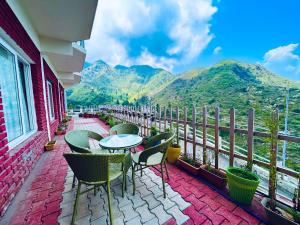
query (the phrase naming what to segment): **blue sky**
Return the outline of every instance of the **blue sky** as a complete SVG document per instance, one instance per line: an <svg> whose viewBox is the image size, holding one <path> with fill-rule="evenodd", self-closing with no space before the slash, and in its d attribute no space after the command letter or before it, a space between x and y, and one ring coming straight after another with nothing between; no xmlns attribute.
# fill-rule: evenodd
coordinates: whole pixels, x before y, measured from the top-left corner
<svg viewBox="0 0 300 225"><path fill-rule="evenodd" d="M164 0L160 1L152 0L103 0L99 2L91 38L87 43L87 61L91 62L101 59L113 66L120 64L129 66L136 64L146 64L156 67L162 67L172 72L177 73L194 68L211 65L223 59L237 59L245 62L262 64L274 72L291 79L300 80L300 31L299 27L300 17L299 9L300 5L300 0L254 0L250 1L230 0L180 0Z"/></svg>

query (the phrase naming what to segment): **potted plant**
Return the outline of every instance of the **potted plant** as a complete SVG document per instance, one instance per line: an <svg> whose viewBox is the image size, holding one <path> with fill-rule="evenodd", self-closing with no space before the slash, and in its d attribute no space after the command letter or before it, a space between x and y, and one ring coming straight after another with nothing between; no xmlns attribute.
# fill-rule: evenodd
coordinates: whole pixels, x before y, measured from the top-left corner
<svg viewBox="0 0 300 225"><path fill-rule="evenodd" d="M211 183L215 186L220 189L224 189L226 187L227 183L227 178L226 173L219 169L217 169L212 166L210 161L206 164L200 166L199 175Z"/></svg>
<svg viewBox="0 0 300 225"><path fill-rule="evenodd" d="M57 135L64 135L66 132L66 128L62 125L60 124L57 129L55 133Z"/></svg>
<svg viewBox="0 0 300 225"><path fill-rule="evenodd" d="M276 201L277 172L276 168L277 162L277 154L278 132L278 124L279 126L278 111L274 109L270 118L265 121L270 133L270 161L269 184L269 198L263 198L261 203L265 210L267 216L270 222L275 225L295 225L300 223L300 211L299 213L300 205L300 193L299 189L300 185L300 178L299 180L298 187L295 191L293 201L295 206L292 208L280 202Z"/></svg>
<svg viewBox="0 0 300 225"><path fill-rule="evenodd" d="M194 175L198 175L199 173L200 167L200 163L186 155L183 156L178 158L177 161L177 165L178 165L185 170L190 173Z"/></svg>
<svg viewBox="0 0 300 225"><path fill-rule="evenodd" d="M260 179L256 174L252 173L250 168L252 168L251 164L249 164L244 168L232 167L228 167L226 171L228 181L229 193L230 197L236 201L243 204L251 204L253 198L260 181Z"/></svg>
<svg viewBox="0 0 300 225"><path fill-rule="evenodd" d="M142 144L145 145L147 144L150 138L158 134L158 130L156 126L154 125L153 124L150 128L150 136L148 136L144 137ZM159 140L156 144L155 142L155 145L160 144L160 142Z"/></svg>
<svg viewBox="0 0 300 225"><path fill-rule="evenodd" d="M115 120L111 117L108 119L108 125L111 127L115 126L116 124Z"/></svg>
<svg viewBox="0 0 300 225"><path fill-rule="evenodd" d="M179 144L179 127L177 124L175 128L176 130L176 142L173 142L169 147L167 151L167 158L168 162L173 163L175 163L179 157L181 152L181 146Z"/></svg>
<svg viewBox="0 0 300 225"><path fill-rule="evenodd" d="M54 150L55 145L56 141L48 141L44 147L45 147L45 151L50 151Z"/></svg>

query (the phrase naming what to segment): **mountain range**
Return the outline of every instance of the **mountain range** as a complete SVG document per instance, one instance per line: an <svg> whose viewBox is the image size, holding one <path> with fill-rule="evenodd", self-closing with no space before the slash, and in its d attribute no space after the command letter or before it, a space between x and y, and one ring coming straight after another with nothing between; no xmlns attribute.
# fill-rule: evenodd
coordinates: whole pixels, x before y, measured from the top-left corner
<svg viewBox="0 0 300 225"><path fill-rule="evenodd" d="M247 128L247 115L248 111L252 106L256 111L255 116L256 130L264 130L264 116L269 115L271 106L278 106L280 115L280 130L284 130L284 114L285 114L287 90L289 90L289 131L291 135L300 136L300 83L286 79L267 70L263 65L243 63L238 61L230 60L222 61L210 67L194 69L180 74L173 74L161 68L155 68L145 65L136 65L128 67L120 65L112 67L100 60L88 65L82 72L82 82L78 85L67 90L68 105L72 107L97 105L106 104L120 104L127 105L158 104L162 106L185 106L189 108L189 117L191 120L191 110L192 106L200 107L207 106L211 122L213 122L214 108L219 105L221 112L221 125L228 125L230 107L236 108L236 120L237 127ZM300 146L292 143L288 145L288 159L287 164L294 169L300 170L300 160L297 156L300 150ZM265 155L267 151L268 145L264 144L264 140L256 139L254 144L257 152L261 155ZM246 137L235 137L241 146L246 148L247 142ZM224 140L228 139L227 134L223 134ZM197 120L201 119L199 114ZM282 142L278 144L282 147Z"/></svg>

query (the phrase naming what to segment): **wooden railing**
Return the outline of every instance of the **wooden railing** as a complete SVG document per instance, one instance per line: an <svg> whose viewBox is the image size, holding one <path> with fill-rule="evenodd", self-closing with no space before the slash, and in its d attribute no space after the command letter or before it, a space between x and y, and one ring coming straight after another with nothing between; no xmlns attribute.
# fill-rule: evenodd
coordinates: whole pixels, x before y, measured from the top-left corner
<svg viewBox="0 0 300 225"><path fill-rule="evenodd" d="M154 121L155 121L160 131L164 131L168 128L177 127L182 127L184 133L180 138L184 143L183 153L187 154L187 143L191 143L193 147L192 156L193 154L193 159L196 159L196 147L197 145L202 147L204 153L207 149L215 151L215 167L218 168L218 158L220 153L222 153L229 156L229 165L233 167L234 158L244 160L251 164L256 164L264 167L269 168L269 164L261 160L254 159L253 154L253 146L254 138L257 137L267 138L271 136L268 132L255 131L254 126L254 109L250 109L248 113L248 129L236 128L235 121L235 109L230 109L229 114L230 122L229 127L221 126L220 123L220 111L219 107L215 107L214 124L209 124L207 118L207 107L202 107L202 122L197 122L196 119L197 112L195 107L192 108L192 120L188 121L187 114L188 110L185 106L183 110L183 120L180 120L179 112L180 112L179 108L172 109L172 107L167 111L167 107L159 108L157 111L150 107L141 107L137 110L135 107L113 106L105 106L100 106L100 109L110 111L115 118L138 124L143 128L141 132L144 136L149 135L149 130ZM237 134L247 135L247 156L235 152L236 145L235 140L236 133ZM220 131L229 132L229 152L221 147L220 147ZM278 139L290 142L299 143L300 147L300 137L278 134ZM277 170L282 173L297 178L298 176L298 172L278 166ZM214 146L207 145L207 129L209 128L214 130ZM198 127L202 132L202 143L196 140L196 131ZM191 126L192 130L192 138L189 138L187 134L187 126ZM201 159L201 161L205 161L205 159Z"/></svg>
<svg viewBox="0 0 300 225"><path fill-rule="evenodd" d="M214 111L214 117L210 118L206 107L200 108L192 107L191 119L188 119L188 107L181 110L177 107L176 108L168 107L138 107L112 106L106 105L92 110L94 111L101 110L119 120L125 121L137 124L141 127L141 135L145 136L150 134L149 129L154 123L161 132L175 127L180 134L181 143L183 147L182 154L186 155L189 151L188 146L190 143L192 149L191 153L192 159L207 163L207 153L210 152L214 153L214 159L212 163L217 168L219 168L219 162L220 153L228 157L228 166L233 166L236 159L244 161L251 165L255 165L261 168L270 168L268 159L258 155L254 154L254 140L256 137L263 138L267 138L271 135L267 132L256 131L254 125L255 117L255 113L254 109L249 109L248 114L247 129L236 127L236 109L230 109L229 114L229 126L222 126L220 119L220 110L217 106ZM290 142L299 143L300 148L300 137L285 135L278 133L278 140L282 140ZM285 167L277 166L277 171L281 173L296 178L299 176L297 172ZM242 148L236 144L236 135L242 135L246 137L247 141L247 149ZM220 140L220 132L226 132L229 136L228 141ZM197 146L202 147L202 157L197 156ZM201 121L197 121L199 114L202 118ZM191 126L191 132L188 132L189 128ZM208 129L211 131L209 135Z"/></svg>

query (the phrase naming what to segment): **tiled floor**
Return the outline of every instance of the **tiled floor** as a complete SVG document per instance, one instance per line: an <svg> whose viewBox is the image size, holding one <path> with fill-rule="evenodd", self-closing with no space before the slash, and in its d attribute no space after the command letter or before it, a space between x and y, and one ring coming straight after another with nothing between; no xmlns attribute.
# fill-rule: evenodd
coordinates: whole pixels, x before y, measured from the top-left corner
<svg viewBox="0 0 300 225"><path fill-rule="evenodd" d="M167 199L162 198L161 181L159 174L151 170L145 170L143 177L136 173L137 191L135 196L132 195L132 185L130 177L129 179L127 192L124 198L121 197L121 185L119 179L112 183L113 205L114 224L228 224L250 225L261 224L258 220L205 184L172 165L168 165L170 178L167 182ZM68 151L68 148L61 137L58 139L58 145L56 150L48 154L47 162L37 174L33 181L25 191L24 198L14 205L14 209L9 209L9 211L14 210L11 217L10 224L49 224L54 225L58 223L63 224L69 224L71 218L75 196L75 190L71 188L72 178L72 171L68 168L66 163L62 156L63 152ZM107 224L108 220L107 207L107 197L105 192L102 188L95 197L93 192L81 196L79 206L77 221L77 225L86 224ZM96 119L85 119L75 118L74 123L74 129L87 129L95 131L106 137L109 127ZM91 143L94 148L98 148L97 143ZM73 120L70 127L72 130Z"/></svg>

